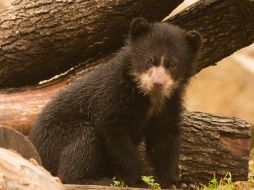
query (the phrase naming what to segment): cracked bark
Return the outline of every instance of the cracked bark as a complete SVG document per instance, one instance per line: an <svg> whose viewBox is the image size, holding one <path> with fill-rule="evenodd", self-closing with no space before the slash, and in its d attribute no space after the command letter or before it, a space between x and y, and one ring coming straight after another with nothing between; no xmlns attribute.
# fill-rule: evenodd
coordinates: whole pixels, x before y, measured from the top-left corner
<svg viewBox="0 0 254 190"><path fill-rule="evenodd" d="M231 172L233 180L247 180L248 176L248 159L250 147L250 125L245 121L236 118L224 117L205 113L195 112L190 112L186 111L183 115L180 161L180 173L183 180L198 183L206 183L213 178L214 173L218 179L224 177L227 172ZM153 171L149 164L149 160L145 156L144 149L145 151L145 145L141 143L140 150L142 154L143 162L148 165L143 165L143 171L145 175L153 175Z"/></svg>
<svg viewBox="0 0 254 190"><path fill-rule="evenodd" d="M62 0L55 1L49 0L40 0L36 1L22 0L16 0L13 5L0 12L0 88L13 87L35 84L41 80L44 80L77 65L80 61L85 60L114 52L122 44L124 36L128 30L131 19L140 16L148 18L150 20L161 20L179 4L184 0L164 0L160 1L152 0L106 0L98 1L90 0L84 1L72 0L68 1Z"/></svg>
<svg viewBox="0 0 254 190"><path fill-rule="evenodd" d="M141 16L148 18L150 20L160 20L178 5L182 0L169 1L165 0L158 2L154 0L145 1L121 0L114 1L106 0L98 2L94 1L64 1L40 0L35 2L31 2L27 0L20 0L15 2L12 6L0 12L0 25L1 29L0 42L0 88L17 87L35 84L78 65L85 60L84 65L89 66L93 66L93 61L101 56L111 56L114 51L121 46L124 35L127 31L130 20L134 17ZM206 67L214 64L223 58L231 54L235 51L254 42L254 2L246 0L202 0L172 18L167 20L189 30L197 30L203 35L204 41L204 45L201 52L201 56L197 64L197 72Z"/></svg>

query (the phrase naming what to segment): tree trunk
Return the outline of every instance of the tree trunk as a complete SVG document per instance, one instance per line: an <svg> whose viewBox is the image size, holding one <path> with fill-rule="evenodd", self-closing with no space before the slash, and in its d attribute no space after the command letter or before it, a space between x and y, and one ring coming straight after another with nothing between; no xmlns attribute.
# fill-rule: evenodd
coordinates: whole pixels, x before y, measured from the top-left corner
<svg viewBox="0 0 254 190"><path fill-rule="evenodd" d="M148 18L150 20L161 20L179 4L184 0L163 0L159 1L153 0L108 0L96 1L92 0L80 1L70 1L60 0L56 1L48 0L38 0L34 1L24 0L16 0L13 5L0 12L0 88L13 87L35 84L41 80L44 80L78 65L80 61L89 59L113 52L122 45L124 36L127 34L131 19L140 16Z"/></svg>
<svg viewBox="0 0 254 190"><path fill-rule="evenodd" d="M131 19L138 16L142 16L152 20L160 20L176 7L182 0L161 1L149 0L122 0L112 1L108 0L100 1L60 1L40 0L31 2L27 0L20 0L15 2L12 6L0 12L0 25L1 29L0 42L0 88L15 87L34 84L79 65L82 61L87 60L83 63L87 66L92 63L91 59L97 58L101 56L108 56L122 45L124 35L128 31L128 27ZM254 2L246 0L201 0L175 17L167 19L168 21L179 25L189 30L197 30L202 33L204 40L204 45L201 52L201 57L197 64L197 72L203 68L214 64L221 59L231 54L235 51L254 42Z"/></svg>
<svg viewBox="0 0 254 190"><path fill-rule="evenodd" d="M10 151L6 149L0 148L0 189L7 190L46 190L44 189L53 190L64 190L64 187L58 179L51 176L50 173L40 166L34 161L29 161L23 158L15 152Z"/></svg>

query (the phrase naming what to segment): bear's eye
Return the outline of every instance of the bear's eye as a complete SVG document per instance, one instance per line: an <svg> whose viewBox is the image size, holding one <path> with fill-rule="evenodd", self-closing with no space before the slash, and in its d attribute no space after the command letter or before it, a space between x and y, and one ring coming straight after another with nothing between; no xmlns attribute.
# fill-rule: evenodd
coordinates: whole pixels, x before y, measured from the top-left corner
<svg viewBox="0 0 254 190"><path fill-rule="evenodd" d="M145 62L150 65L153 65L154 62L152 58L150 57L146 59Z"/></svg>
<svg viewBox="0 0 254 190"><path fill-rule="evenodd" d="M169 69L172 71L176 71L176 64L172 62L171 64L170 62Z"/></svg>

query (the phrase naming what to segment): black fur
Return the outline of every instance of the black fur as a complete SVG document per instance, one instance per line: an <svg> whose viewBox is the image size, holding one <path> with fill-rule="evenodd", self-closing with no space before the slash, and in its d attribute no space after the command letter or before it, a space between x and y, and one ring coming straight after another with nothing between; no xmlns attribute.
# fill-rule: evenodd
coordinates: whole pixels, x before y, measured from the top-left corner
<svg viewBox="0 0 254 190"><path fill-rule="evenodd" d="M165 23L159 23L149 24L138 19L131 24L136 28L131 27L129 36L124 46L113 60L82 77L57 95L44 109L33 126L29 137L38 150L42 160L43 166L53 174L59 176L64 183L86 184L105 178L111 178L115 176L124 180L127 184L132 185L136 183L140 176L140 163L137 146L144 137L147 145L147 153L157 174L157 179L164 187L178 179L178 165L180 128L179 123L182 110L182 94L193 67L193 62L200 44L199 40L191 40L187 32L175 26ZM153 60L151 64L157 64L162 54L166 55L165 64L171 75L179 84L165 103L165 108L158 114L148 118L147 114L150 104L149 97L140 92L134 79L129 74L130 70L144 72L151 66L145 61L149 58ZM141 24L145 23L145 27Z"/></svg>

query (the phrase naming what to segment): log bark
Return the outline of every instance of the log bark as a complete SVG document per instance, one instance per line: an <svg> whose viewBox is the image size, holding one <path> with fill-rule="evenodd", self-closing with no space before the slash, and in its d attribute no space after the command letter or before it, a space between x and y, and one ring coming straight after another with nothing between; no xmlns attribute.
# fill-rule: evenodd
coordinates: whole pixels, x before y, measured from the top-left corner
<svg viewBox="0 0 254 190"><path fill-rule="evenodd" d="M180 159L180 173L183 180L196 183L206 183L213 178L214 173L218 179L224 177L227 172L231 172L234 181L247 180L248 176L248 159L250 151L250 125L245 121L235 118L224 117L198 112L186 112L183 115L181 146ZM154 175L153 169L150 165L149 160L145 154L145 144L141 143L139 150L142 156L142 163L144 163L142 170L143 175Z"/></svg>
<svg viewBox="0 0 254 190"><path fill-rule="evenodd" d="M98 1L90 0L84 1L72 0L68 1L62 0L55 1L49 0L39 0L35 1L23 0L16 0L11 6L0 12L0 88L13 87L35 84L41 80L44 80L78 65L80 61L94 58L104 54L108 54L113 52L122 45L124 36L127 32L131 19L140 16L148 18L150 20L161 20L179 4L184 0L163 0L159 1L153 0L106 0Z"/></svg>
<svg viewBox="0 0 254 190"><path fill-rule="evenodd" d="M122 0L112 1L108 0L100 1L61 1L41 0L34 2L26 0L20 0L15 2L12 6L0 12L0 26L1 30L0 41L0 88L15 87L34 84L74 67L81 65L92 66L92 60L101 56L108 56L122 45L124 34L127 32L130 19L134 17L141 16L148 18L150 20L160 20L183 1L181 0L162 1L148 0L150 1L140 0L136 1L130 0ZM202 33L204 40L204 45L201 52L201 56L197 64L196 72L208 66L213 65L218 61L231 54L235 51L254 42L254 2L246 0L201 0L194 5L183 12L172 18L167 19L167 21L181 26L189 30L196 30Z"/></svg>
<svg viewBox="0 0 254 190"><path fill-rule="evenodd" d="M7 190L12 190L16 189L23 190L46 190L44 189L53 190L65 190L64 186L61 184L60 180L56 178L51 176L49 172L39 165L34 161L29 161L25 159L16 153L0 147L0 189Z"/></svg>
<svg viewBox="0 0 254 190"><path fill-rule="evenodd" d="M240 119L219 116L196 112L187 112L184 114L183 127L183 132L181 148L180 167L182 178L188 181L201 182L205 183L207 180L212 178L215 173L218 178L223 177L227 172L231 172L233 179L237 181L240 180L247 180L248 174L248 164L250 149L250 141L251 137L250 130L250 124Z"/></svg>

